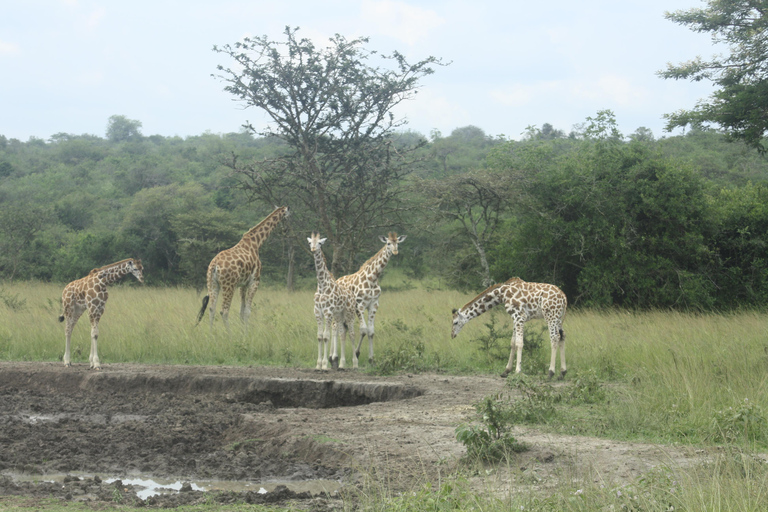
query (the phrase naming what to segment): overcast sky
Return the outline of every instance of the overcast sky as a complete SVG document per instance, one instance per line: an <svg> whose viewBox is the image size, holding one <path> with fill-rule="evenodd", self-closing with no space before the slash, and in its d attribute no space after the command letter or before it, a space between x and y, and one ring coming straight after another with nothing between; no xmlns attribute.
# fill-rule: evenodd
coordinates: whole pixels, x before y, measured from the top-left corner
<svg viewBox="0 0 768 512"><path fill-rule="evenodd" d="M692 106L713 92L712 84L665 81L655 74L669 63L679 63L700 55L707 58L715 53L708 34L697 34L664 18L664 12L705 6L700 0L552 0L545 2L510 0L214 0L97 1L93 0L0 0L0 135L25 141L32 137L46 139L59 132L105 136L108 117L118 114L141 122L143 135L183 136L235 132L248 120L259 126L265 119L258 110L242 108L214 77L217 64L229 65L226 55L212 52L212 46L230 44L252 34L282 40L285 26L300 27L299 35L324 45L335 32L349 38L369 36L369 48L385 52L398 50L414 62L431 55L452 63L422 80L419 94L396 112L409 120L408 128L428 136L435 129L448 136L454 128L475 124L489 134L518 139L528 126L548 123L567 132L601 109L612 109L625 136L644 126L658 137L665 136L663 114Z"/></svg>

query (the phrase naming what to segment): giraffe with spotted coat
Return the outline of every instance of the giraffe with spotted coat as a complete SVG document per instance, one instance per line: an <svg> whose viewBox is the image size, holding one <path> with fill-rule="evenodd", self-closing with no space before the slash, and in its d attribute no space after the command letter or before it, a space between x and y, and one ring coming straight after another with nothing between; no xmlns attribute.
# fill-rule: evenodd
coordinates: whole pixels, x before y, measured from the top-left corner
<svg viewBox="0 0 768 512"><path fill-rule="evenodd" d="M561 366L560 379L566 375L565 344L565 336L562 327L566 312L567 302L565 294L557 287L551 284L526 282L515 276L504 283L491 286L459 309L453 309L452 339L456 337L467 322L503 302L506 310L513 320L514 335L512 339L509 361L501 377L505 379L511 371L516 348L516 363L515 372L520 374L522 357L524 324L531 319L544 318L548 324L551 346L551 357L549 369L549 377L554 376L557 352L559 346Z"/></svg>
<svg viewBox="0 0 768 512"><path fill-rule="evenodd" d="M360 336L358 344L353 354L353 368L358 368L358 361L363 340L367 335L369 342L369 364L374 365L374 352L373 345L375 316L379 305L379 299L381 292L381 288L378 282L391 256L398 254L398 245L406 239L406 235L398 237L397 233L390 232L387 237L380 236L380 241L385 244L377 253L364 263L356 273L337 278L337 283L349 290L354 295L360 320ZM365 316L366 309L368 320L366 325Z"/></svg>
<svg viewBox="0 0 768 512"><path fill-rule="evenodd" d="M248 319L250 315L252 301L260 282L260 273L262 267L259 256L259 249L271 232L284 217L288 215L288 207L279 207L258 224L245 233L240 241L236 245L217 254L209 264L207 272L207 285L208 295L204 296L202 302L202 307L198 314L197 323L201 321L210 302L210 324L213 328L218 299L222 298L221 314L224 324L229 332L228 315L236 288L241 287L241 306L240 315L244 330L247 331Z"/></svg>
<svg viewBox="0 0 768 512"><path fill-rule="evenodd" d="M63 358L64 366L71 367L71 357L70 353L71 335L78 320L83 313L87 310L91 325L91 348L89 357L90 369L100 370L101 366L97 351L97 344L99 332L98 325L103 314L108 297L107 286L115 282L127 274L132 274L139 282L143 284L143 267L140 259L130 258L92 270L87 276L69 283L64 289L62 295L62 313L59 317L60 323L66 320L65 333L65 352Z"/></svg>

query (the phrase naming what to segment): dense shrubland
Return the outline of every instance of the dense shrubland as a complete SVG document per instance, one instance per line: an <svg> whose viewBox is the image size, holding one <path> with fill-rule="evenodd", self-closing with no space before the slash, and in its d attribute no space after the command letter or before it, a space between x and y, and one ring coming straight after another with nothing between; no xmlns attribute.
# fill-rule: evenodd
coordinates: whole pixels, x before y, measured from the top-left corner
<svg viewBox="0 0 768 512"><path fill-rule="evenodd" d="M768 259L764 256L768 233L768 164L763 156L741 144L726 142L721 132L697 128L684 135L657 139L643 127L626 137L618 132L613 115L605 110L567 134L547 124L532 128L519 140L491 137L475 126L459 128L447 136L433 131L401 188L397 215L364 235L369 242L342 255L341 271L352 270L378 249L377 234L392 228L409 235L400 257L391 261L413 279L432 279L444 286L477 290L485 283L513 277L559 284L574 305L714 309L763 306L768 300ZM0 136L0 279L70 281L101 265L130 256L144 259L148 284L203 285L206 265L216 252L237 242L241 234L275 207L253 199L230 163L234 154L240 162L264 160L285 151L278 138L258 138L247 133L207 134L187 138L140 135L140 123L114 115L106 136L58 134L48 140L21 141ZM264 282L284 284L291 258L295 261L295 286L310 285L311 259L302 253L301 237L314 228L303 215L274 233L262 249ZM422 135L404 131L395 137L410 143ZM280 198L291 206L290 190Z"/></svg>

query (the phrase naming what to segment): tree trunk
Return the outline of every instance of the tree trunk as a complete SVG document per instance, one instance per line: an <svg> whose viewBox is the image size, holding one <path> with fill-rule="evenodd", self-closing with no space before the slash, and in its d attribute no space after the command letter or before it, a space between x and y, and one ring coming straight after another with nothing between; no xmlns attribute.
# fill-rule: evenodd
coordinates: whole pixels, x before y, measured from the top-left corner
<svg viewBox="0 0 768 512"><path fill-rule="evenodd" d="M294 279L295 257L295 248L291 242L288 249L288 269L286 281L286 287L287 291L292 292L294 291Z"/></svg>

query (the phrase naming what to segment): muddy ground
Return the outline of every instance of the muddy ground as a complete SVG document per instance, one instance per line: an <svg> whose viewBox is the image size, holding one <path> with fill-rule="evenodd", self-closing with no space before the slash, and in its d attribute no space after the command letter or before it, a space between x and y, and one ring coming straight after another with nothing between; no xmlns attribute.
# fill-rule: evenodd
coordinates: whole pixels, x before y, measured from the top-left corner
<svg viewBox="0 0 768 512"><path fill-rule="evenodd" d="M302 369L251 367L207 367L107 364L98 373L82 363L66 369L61 363L0 362L0 497L14 495L38 498L131 504L144 507L164 507L203 502L273 503L314 510L340 510L345 499L354 501L354 489L370 477L393 491L410 489L453 473L465 449L455 440L455 425L470 418L473 403L504 387L500 377L454 376L431 374L373 377L360 372L320 372ZM547 487L583 468L609 485L629 482L661 463L685 465L700 456L692 452L665 447L574 436L554 436L525 427L514 434L531 448L516 460L516 467L489 473L493 488L505 492L523 486ZM129 482L138 477L180 482L182 489L141 498L142 487ZM479 477L474 477L481 488L490 485ZM228 487L219 481L237 482Z"/></svg>

